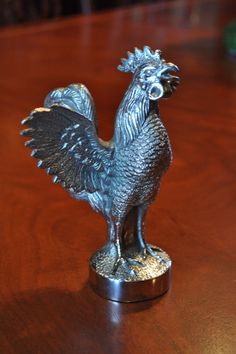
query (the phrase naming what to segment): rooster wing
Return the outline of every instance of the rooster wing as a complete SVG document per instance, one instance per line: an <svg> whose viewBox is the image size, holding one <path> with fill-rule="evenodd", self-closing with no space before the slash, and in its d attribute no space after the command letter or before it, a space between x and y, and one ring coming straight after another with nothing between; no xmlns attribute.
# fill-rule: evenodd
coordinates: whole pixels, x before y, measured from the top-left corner
<svg viewBox="0 0 236 354"><path fill-rule="evenodd" d="M22 135L32 138L25 143L27 147L32 148L32 156L38 158L38 167L46 169L47 173L54 176L53 179L55 183L60 183L71 192L78 193L82 191L90 193L97 191L102 191L107 186L106 177L112 162L112 149L97 136L97 131L92 109L85 105L81 110L84 114L86 108L91 115L86 117L76 111L80 110L75 107L76 99L68 97L67 103L60 104L60 92L56 95L54 91L45 99L46 106L53 105L49 108L45 107L36 109L32 111L29 117L21 123L30 127L22 131ZM56 99L51 99L53 93Z"/></svg>

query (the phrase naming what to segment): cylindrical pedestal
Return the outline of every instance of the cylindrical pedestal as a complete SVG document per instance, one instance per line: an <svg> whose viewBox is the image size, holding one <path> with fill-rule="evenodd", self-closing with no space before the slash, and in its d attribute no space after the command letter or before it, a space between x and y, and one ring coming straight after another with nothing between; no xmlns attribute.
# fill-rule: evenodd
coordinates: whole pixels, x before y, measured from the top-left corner
<svg viewBox="0 0 236 354"><path fill-rule="evenodd" d="M100 260L104 265L104 259L110 262L109 254L103 250L98 251L90 260L90 271L89 280L93 289L98 295L111 300L119 302L134 302L152 299L165 293L169 289L171 277L171 261L169 256L165 252L158 248L157 259L151 255L148 255L142 266L133 265L131 269L135 270L135 276L130 277L129 275L126 276L122 270L113 275L112 271L108 271L109 267L108 266L104 272L99 266ZM139 255L135 258L140 261Z"/></svg>

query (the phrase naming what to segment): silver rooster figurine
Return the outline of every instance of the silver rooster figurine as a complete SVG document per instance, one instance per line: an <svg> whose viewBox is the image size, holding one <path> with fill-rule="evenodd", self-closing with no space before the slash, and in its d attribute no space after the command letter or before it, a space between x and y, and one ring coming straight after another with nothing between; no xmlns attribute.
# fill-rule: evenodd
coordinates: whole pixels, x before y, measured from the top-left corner
<svg viewBox="0 0 236 354"><path fill-rule="evenodd" d="M95 253L91 259L91 268L93 273L92 282L97 291L108 291L104 296L119 301L134 301L160 294L160 289L154 294L136 297L137 289L133 288L132 293L124 289L114 292L114 281L126 284L155 279L161 276L170 268L171 262L167 254L160 249L146 243L143 230L143 223L146 212L158 193L161 179L170 165L172 157L171 147L167 133L159 115L158 100L169 97L175 91L180 79L171 73L179 70L177 66L164 60L160 50L152 50L146 46L141 50L135 48L133 54L128 52L128 59L121 59L120 71L133 74L132 80L117 111L114 136L108 143L98 137L97 124L94 102L87 88L81 84L72 84L67 87L53 90L46 97L43 108L37 108L21 123L30 127L22 131L23 135L31 138L24 144L32 149L32 156L38 159L38 167L46 169L47 174L52 175L54 183L61 183L75 199L88 201L94 210L103 214L107 222L108 230L108 238L104 247ZM113 288L111 293L107 289L107 280ZM97 279L102 279L102 286Z"/></svg>

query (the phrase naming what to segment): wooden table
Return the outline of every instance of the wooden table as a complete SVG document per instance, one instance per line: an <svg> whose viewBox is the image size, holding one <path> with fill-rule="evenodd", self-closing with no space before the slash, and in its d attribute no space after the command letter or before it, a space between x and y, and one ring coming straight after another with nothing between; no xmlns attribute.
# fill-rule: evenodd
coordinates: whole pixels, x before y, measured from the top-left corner
<svg viewBox="0 0 236 354"><path fill-rule="evenodd" d="M225 53L222 41L222 32L225 24L236 15L235 0L201 1L169 1L146 6L138 6L86 16L27 26L9 28L0 30L0 77L1 125L0 132L1 166L0 309L0 353L65 354L165 354L169 353L204 354L232 354L236 352L233 333L235 303L233 269L235 263L236 203L236 126L235 122L236 100L236 62ZM60 186L55 186L43 171L38 170L19 136L20 122L32 108L42 105L43 99L50 89L74 82L83 82L89 87L95 99L99 118L101 136L106 140L112 136L115 111L130 80L130 76L116 71L119 59L135 46L141 47L145 44L162 48L165 58L181 66L182 84L172 98L161 103L161 113L171 139L174 153L174 162L163 182L159 197L150 210L147 220L147 233L149 242L157 244L168 252L173 260L173 278L171 290L157 300L131 304L112 303L95 295L87 284L88 272L88 260L91 254L104 243L106 232L104 219L93 212L87 204L73 201Z"/></svg>

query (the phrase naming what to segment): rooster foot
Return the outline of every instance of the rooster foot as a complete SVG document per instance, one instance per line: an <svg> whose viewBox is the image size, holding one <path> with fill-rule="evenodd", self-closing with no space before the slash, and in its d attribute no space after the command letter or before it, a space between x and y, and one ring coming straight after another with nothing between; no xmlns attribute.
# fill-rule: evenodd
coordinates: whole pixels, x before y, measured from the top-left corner
<svg viewBox="0 0 236 354"><path fill-rule="evenodd" d="M137 266L144 266L144 263L142 262L131 258L125 257L119 256L121 257L118 257L114 264L112 273L113 275L116 274L117 271L120 266L122 266L131 276L135 276L137 275L134 269L131 267L132 265Z"/></svg>
<svg viewBox="0 0 236 354"><path fill-rule="evenodd" d="M166 264L165 260L156 253L161 251L158 247L154 246L150 246L146 244L145 247L142 247L141 254L143 259L145 260L147 257L149 255L153 257L159 261L160 261L161 264Z"/></svg>

